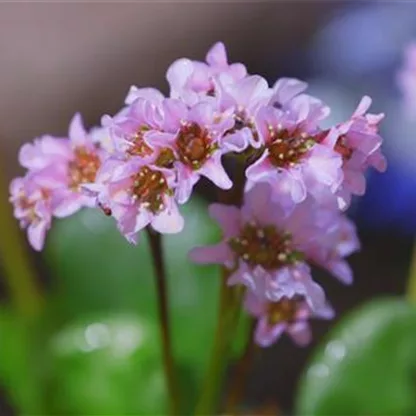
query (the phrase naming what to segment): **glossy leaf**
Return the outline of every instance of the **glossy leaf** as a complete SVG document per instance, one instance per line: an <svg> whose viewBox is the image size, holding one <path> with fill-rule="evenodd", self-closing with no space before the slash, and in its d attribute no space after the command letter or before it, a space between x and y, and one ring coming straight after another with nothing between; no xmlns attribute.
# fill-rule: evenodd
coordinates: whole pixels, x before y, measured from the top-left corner
<svg viewBox="0 0 416 416"><path fill-rule="evenodd" d="M416 414L416 308L401 299L385 299L371 302L358 309L342 320L329 335L327 341L320 346L315 355L301 382L297 404L297 415L402 415Z"/></svg>
<svg viewBox="0 0 416 416"><path fill-rule="evenodd" d="M48 394L47 399L49 414L82 415L155 415L166 414L166 398L165 385L159 350L159 335L156 327L151 323L132 315L101 315L69 325L53 337L49 345L49 350L51 359L47 389Z"/></svg>

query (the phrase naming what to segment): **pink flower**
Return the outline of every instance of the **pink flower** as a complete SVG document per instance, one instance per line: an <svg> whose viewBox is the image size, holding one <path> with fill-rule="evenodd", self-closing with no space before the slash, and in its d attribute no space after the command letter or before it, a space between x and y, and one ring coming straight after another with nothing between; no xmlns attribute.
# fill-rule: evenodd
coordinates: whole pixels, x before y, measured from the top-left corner
<svg viewBox="0 0 416 416"><path fill-rule="evenodd" d="M30 244L35 250L39 251L43 249L46 234L51 225L52 215L50 195L50 191L39 186L36 182L36 178L32 175L27 175L23 178L15 178L10 185L10 201L13 205L14 209L14 215L19 221L21 228L27 230L28 239Z"/></svg>
<svg viewBox="0 0 416 416"><path fill-rule="evenodd" d="M30 173L35 175L37 184L44 189L52 191L50 196L53 215L60 217L65 217L74 213L83 207L87 206L91 207L95 205L95 200L82 192L82 185L93 181L105 155L104 151L100 149L84 129L80 115L76 114L71 121L69 129L69 139L44 136L33 143L24 145L19 153L19 161L24 167L28 168Z"/></svg>
<svg viewBox="0 0 416 416"><path fill-rule="evenodd" d="M174 161L173 166L177 174L177 187L175 193L178 202L182 204L189 200L193 187L198 181L201 176L205 176L221 189L228 189L232 188L232 183L222 165L221 158L225 150L220 147L220 139L224 133L233 127L234 121L230 113L217 113L214 107L209 103L201 102L190 108L180 101L172 99L166 99L163 103L163 132L157 131L149 131L146 135L146 140L152 148L161 149L171 149L174 155Z"/></svg>
<svg viewBox="0 0 416 416"><path fill-rule="evenodd" d="M296 294L302 294L314 311L324 303L324 293L320 286L314 282L307 262L319 257L323 266L332 269L331 259L339 260L347 253L331 231L344 221L338 211L324 209L310 197L289 213L276 201L272 199L271 187L266 182L255 186L246 195L242 208L218 204L212 204L209 209L210 214L220 225L223 231L223 240L217 245L192 249L190 255L192 260L198 263L211 263L225 265L230 271L229 284L243 284L261 298L277 301L283 297L292 297ZM340 245L336 256L331 257L333 246ZM324 237L329 231L328 242ZM338 233L339 240L344 237Z"/></svg>
<svg viewBox="0 0 416 416"><path fill-rule="evenodd" d="M53 196L53 214L58 217L65 217L73 214L83 207L95 207L95 199L83 192L82 184L90 183L95 180L97 172L105 158L105 152L98 148L84 128L80 114L76 114L71 121L69 129L69 144L67 150L65 162L58 161L46 168L42 174L42 178L47 181L52 181L62 184L59 188L55 189Z"/></svg>
<svg viewBox="0 0 416 416"><path fill-rule="evenodd" d="M328 115L330 111L321 101L309 95L301 94L306 88L307 84L299 80L290 78L280 78L270 89L266 80L256 74L245 78L235 83L227 83L222 76L218 80L218 104L222 110L233 108L236 124L232 135L225 136L223 142L225 146L230 146L232 151L240 152L250 146L256 149L262 146L257 129L256 120L257 113L261 110L265 111L265 107L272 111L272 107L279 110L275 112L281 117L295 124L304 131L316 130L317 123Z"/></svg>
<svg viewBox="0 0 416 416"><path fill-rule="evenodd" d="M217 87L218 105L221 111L232 111L235 119L235 123L234 127L222 140L222 146L230 151L241 152L245 150L250 146L256 149L261 145L258 139L255 127L255 116L260 109L267 105L270 99L272 92L265 79L257 75L253 75L244 78L234 83L229 83L227 78L221 77L216 81Z"/></svg>
<svg viewBox="0 0 416 416"><path fill-rule="evenodd" d="M61 138L44 135L43 137L37 138L31 143L25 143L20 149L18 159L20 164L27 169L33 171L38 171L56 163L64 163L67 157L69 145L67 138Z"/></svg>
<svg viewBox="0 0 416 416"><path fill-rule="evenodd" d="M300 94L307 89L307 83L297 79L293 78L281 78L276 81L273 87L273 91L272 97L270 100L270 104L279 109L286 109L291 100Z"/></svg>
<svg viewBox="0 0 416 416"><path fill-rule="evenodd" d="M107 115L102 118L102 124L104 128L107 128L110 135L115 153L120 157L129 158L129 157L138 156L144 157L152 154L153 150L148 144L146 140L146 133L155 129L160 131L162 123L161 101L158 100L158 96L150 99L139 97L134 100L128 107L124 108L122 112L113 117ZM141 90L131 90L128 97L137 96Z"/></svg>
<svg viewBox="0 0 416 416"><path fill-rule="evenodd" d="M262 347L268 347L277 341L285 331L293 340L298 346L305 346L310 343L312 336L308 321L311 318L332 319L334 315L333 309L326 303L313 311L303 297L297 294L291 297L282 297L278 302L271 302L257 297L254 293L249 291L246 295L244 306L249 313L258 319L254 335L256 343Z"/></svg>
<svg viewBox="0 0 416 416"><path fill-rule="evenodd" d="M257 182L268 182L273 188L275 197L279 199L283 198L287 201L289 206L304 201L309 193L319 200L327 199L329 194L334 194L342 181L342 157L329 146L317 143L315 137L320 131L316 124L320 117L320 113L314 102L305 97L298 96L297 103L292 99L293 111L283 111L269 107L262 108L258 113L256 119L256 126L263 152L256 162L246 169L247 183L247 189L251 189ZM336 132L330 131L327 136L332 137Z"/></svg>
<svg viewBox="0 0 416 416"><path fill-rule="evenodd" d="M310 247L309 258L311 262L324 268L337 278L344 284L351 284L353 281L353 273L350 266L345 260L346 257L360 250L360 244L354 223L345 216L340 215L337 221L324 233L316 237L317 243Z"/></svg>
<svg viewBox="0 0 416 416"><path fill-rule="evenodd" d="M114 217L120 231L128 241L135 244L137 240L138 233L149 224L157 231L161 233L177 233L182 230L184 223L183 218L180 214L173 196L176 180L174 171L156 166L154 157L133 157L127 161L110 158L105 161L98 173L95 183L84 185L84 187L91 196L96 196L98 204L106 214Z"/></svg>
<svg viewBox="0 0 416 416"><path fill-rule="evenodd" d="M228 82L236 81L245 77L247 73L245 66L239 63L229 64L225 47L223 43L218 42L209 50L206 56L206 63L182 58L177 60L171 64L167 71L166 77L170 86L170 97L180 99L190 105L194 105L202 99L216 94L216 89L214 81L214 77L221 75L227 78Z"/></svg>
<svg viewBox="0 0 416 416"><path fill-rule="evenodd" d="M322 144L327 144L334 149L342 158L343 183L338 192L339 203L340 209L345 209L350 205L351 195L364 195L366 187L365 173L368 167L372 167L381 172L385 171L387 165L386 160L381 151L382 138L378 135L378 125L384 117L384 114L375 115L366 113L372 102L370 97L364 96L352 116L350 120L336 127L338 134L331 137L329 135L322 140Z"/></svg>

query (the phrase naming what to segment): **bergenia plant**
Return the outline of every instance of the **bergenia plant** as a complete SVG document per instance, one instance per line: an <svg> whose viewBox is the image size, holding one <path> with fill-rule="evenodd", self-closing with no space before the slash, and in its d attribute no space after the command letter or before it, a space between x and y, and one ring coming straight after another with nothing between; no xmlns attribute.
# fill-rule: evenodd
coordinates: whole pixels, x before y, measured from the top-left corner
<svg viewBox="0 0 416 416"><path fill-rule="evenodd" d="M54 217L66 217L85 207L94 207L113 220L128 243L137 244L142 230L148 231L151 250L156 262L161 262L161 235L180 233L184 225L181 207L191 198L200 179L205 178L218 188L218 201L209 206L209 213L222 229L222 239L212 246L196 247L189 253L190 260L197 263L219 265L223 290L226 296L221 296L220 311L227 311L214 340L212 364L197 407L197 414L213 414L216 410L218 388L208 384L218 379L213 374L223 372L215 362L229 350L240 308L254 321L249 335L259 347L267 347L288 335L298 347L311 341L310 318L331 319L335 313L326 298L325 289L314 280L314 267L325 269L342 284L351 284L354 276L345 258L361 248L354 225L345 215L352 196L365 194L367 169L385 170L386 162L381 150L379 126L384 114L368 114L371 98L364 96L348 120L330 127L321 127L331 109L319 99L306 93L307 83L296 79L282 78L271 85L261 76L249 73L242 63L229 63L224 45L218 42L208 52L204 63L183 58L174 62L166 71L171 93L167 96L152 88L131 87L119 113L102 117L102 125L86 130L78 113L72 118L67 137L43 136L20 148L19 161L27 173L11 182L10 191L14 212L34 249L41 251ZM165 370L172 415L178 412L175 399L176 386L167 315L167 293L159 293ZM401 77L402 83L409 84L405 72ZM162 266L157 279L165 279Z"/></svg>

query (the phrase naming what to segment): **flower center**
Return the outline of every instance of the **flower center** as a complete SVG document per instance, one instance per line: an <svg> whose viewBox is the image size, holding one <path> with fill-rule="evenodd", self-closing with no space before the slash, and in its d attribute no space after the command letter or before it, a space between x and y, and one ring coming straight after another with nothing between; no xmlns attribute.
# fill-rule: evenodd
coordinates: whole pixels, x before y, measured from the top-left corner
<svg viewBox="0 0 416 416"><path fill-rule="evenodd" d="M151 148L146 144L143 138L143 133L146 129L142 128L144 129L140 130L134 134L131 138L129 142L129 147L127 151L127 154L131 156L139 156L144 157L152 154L153 152Z"/></svg>
<svg viewBox="0 0 416 416"><path fill-rule="evenodd" d="M74 191L78 191L81 184L86 183L95 182L96 174L101 164L100 158L98 156L95 152L89 150L84 147L77 147L74 151L74 159L70 161L68 166L69 170L68 177L69 175L69 188Z"/></svg>
<svg viewBox="0 0 416 416"><path fill-rule="evenodd" d="M189 166L193 169L199 169L207 159L208 159L215 147L212 143L207 130L202 128L197 123L190 123L182 126L177 137L176 142L179 158L183 163Z"/></svg>
<svg viewBox="0 0 416 416"><path fill-rule="evenodd" d="M155 162L156 166L171 169L169 168L173 168L173 164L175 160L175 156L172 149L170 148L162 148L160 151L158 156Z"/></svg>
<svg viewBox="0 0 416 416"><path fill-rule="evenodd" d="M132 177L133 182L131 192L133 199L140 202L143 206L155 214L164 208L163 197L169 190L166 179L163 173L157 170L153 170L146 166L144 166L139 171L139 172Z"/></svg>
<svg viewBox="0 0 416 416"><path fill-rule="evenodd" d="M347 144L345 135L341 135L338 139L334 147L334 150L339 153L342 157L344 161L350 159L352 155L353 151Z"/></svg>
<svg viewBox="0 0 416 416"><path fill-rule="evenodd" d="M24 191L20 192L16 199L16 204L21 210L25 212L24 218L21 218L26 227L29 224L34 224L38 223L41 219L36 210L36 202L40 200L46 201L50 198L51 194L49 190L44 188L41 188L35 192L37 192L35 199L27 196Z"/></svg>
<svg viewBox="0 0 416 416"><path fill-rule="evenodd" d="M238 237L232 238L227 242L236 255L252 267L261 266L267 270L276 269L288 264L292 264L302 258L301 253L292 249L291 244L291 235L287 233L281 233L273 226L258 227L256 224L249 224L245 225Z"/></svg>
<svg viewBox="0 0 416 416"><path fill-rule="evenodd" d="M291 133L287 130L277 130L270 126L270 129L269 143L267 145L269 152L269 160L275 167L284 168L290 167L300 162L300 161L308 150L315 144L315 140L311 137L304 133L299 133L295 132Z"/></svg>
<svg viewBox="0 0 416 416"><path fill-rule="evenodd" d="M269 326L273 326L283 322L290 323L295 321L300 299L296 297L291 299L286 297L284 297L277 302L268 302L266 313Z"/></svg>
<svg viewBox="0 0 416 416"><path fill-rule="evenodd" d="M248 117L244 109L238 109L234 114L234 126L230 129L225 132L225 135L230 134L236 133L236 132L241 130L244 128L248 128L250 129L252 134L255 141L258 141L258 134L255 127L253 119Z"/></svg>

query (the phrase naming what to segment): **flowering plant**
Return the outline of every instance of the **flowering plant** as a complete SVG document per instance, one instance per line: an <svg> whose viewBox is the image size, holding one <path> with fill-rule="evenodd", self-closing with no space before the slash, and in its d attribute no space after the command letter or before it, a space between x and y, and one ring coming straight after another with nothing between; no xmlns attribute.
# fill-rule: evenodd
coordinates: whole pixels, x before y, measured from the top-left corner
<svg viewBox="0 0 416 416"><path fill-rule="evenodd" d="M197 414L214 413L217 400L217 381L222 371L220 358L227 355L241 308L252 317L253 325L248 337L261 347L270 346L286 333L300 346L308 344L311 338L308 322L311 318L331 319L334 314L323 289L313 278L313 268L318 267L327 271L343 284L351 284L354 276L345 258L361 248L355 227L345 214L353 195L364 195L366 186L365 175L369 167L384 172L387 163L381 151L382 139L377 131L384 115L367 113L372 99L364 96L348 120L328 128L320 127L331 111L321 100L306 93L307 83L293 78L281 78L271 86L260 75L250 75L242 63L229 63L224 45L218 42L208 52L204 63L183 58L174 62L166 71L171 93L166 97L156 89L131 87L118 114L102 116L101 126L89 130L84 127L80 114L76 114L70 123L67 137L43 136L20 148L19 162L27 170L24 176L12 180L10 191L15 216L27 233L30 244L36 250L41 251L54 218L68 217L84 207L94 207L113 220L128 243L138 244L141 231L146 230L156 270L164 365L172 415L178 413L174 363L169 326L165 268L163 264L161 239L163 235L180 233L185 225L181 207L188 202L201 178L207 178L218 190L218 201L209 206L209 215L221 226L222 238L216 245L193 248L188 255L191 261L200 264L218 264L221 269L221 293L218 328L208 372L197 407ZM231 402L227 411L233 412L236 403Z"/></svg>

